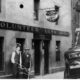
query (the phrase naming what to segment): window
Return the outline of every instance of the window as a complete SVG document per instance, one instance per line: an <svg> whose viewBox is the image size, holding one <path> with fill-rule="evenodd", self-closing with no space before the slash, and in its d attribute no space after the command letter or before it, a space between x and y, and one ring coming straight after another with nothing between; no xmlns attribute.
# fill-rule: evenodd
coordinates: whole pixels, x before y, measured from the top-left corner
<svg viewBox="0 0 80 80"><path fill-rule="evenodd" d="M1 0L0 1L0 13L1 11Z"/></svg>
<svg viewBox="0 0 80 80"><path fill-rule="evenodd" d="M60 61L60 41L56 41L56 60L57 62Z"/></svg>
<svg viewBox="0 0 80 80"><path fill-rule="evenodd" d="M34 12L35 20L39 20L38 19L39 7L40 0L34 0Z"/></svg>

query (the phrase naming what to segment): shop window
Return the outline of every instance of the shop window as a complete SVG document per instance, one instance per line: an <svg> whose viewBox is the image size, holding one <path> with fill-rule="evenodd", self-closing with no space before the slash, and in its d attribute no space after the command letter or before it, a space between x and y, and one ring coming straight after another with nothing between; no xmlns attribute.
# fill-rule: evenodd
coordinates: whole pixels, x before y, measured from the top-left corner
<svg viewBox="0 0 80 80"><path fill-rule="evenodd" d="M4 58L3 47L4 37L0 37L0 71L3 71L4 67Z"/></svg>
<svg viewBox="0 0 80 80"><path fill-rule="evenodd" d="M57 62L60 61L60 41L56 41L56 60Z"/></svg>
<svg viewBox="0 0 80 80"><path fill-rule="evenodd" d="M40 0L34 0L34 14L35 20L38 20L39 16L39 6Z"/></svg>

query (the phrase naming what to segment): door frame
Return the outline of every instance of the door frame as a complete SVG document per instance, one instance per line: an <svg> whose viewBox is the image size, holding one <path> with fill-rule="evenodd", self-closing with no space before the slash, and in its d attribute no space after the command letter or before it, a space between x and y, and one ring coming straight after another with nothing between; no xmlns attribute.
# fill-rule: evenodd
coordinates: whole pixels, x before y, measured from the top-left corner
<svg viewBox="0 0 80 80"><path fill-rule="evenodd" d="M3 49L2 52L3 56L2 54L3 61L2 59L2 64L3 68L0 72L5 72L5 59L4 48L3 50L4 47L4 36L0 36L0 38L2 38L3 39L2 48Z"/></svg>

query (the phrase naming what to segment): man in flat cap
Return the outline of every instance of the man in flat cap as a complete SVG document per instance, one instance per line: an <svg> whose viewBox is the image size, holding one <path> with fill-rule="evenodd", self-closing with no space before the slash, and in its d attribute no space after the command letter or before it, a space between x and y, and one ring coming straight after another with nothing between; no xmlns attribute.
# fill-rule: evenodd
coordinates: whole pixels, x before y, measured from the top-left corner
<svg viewBox="0 0 80 80"><path fill-rule="evenodd" d="M29 48L25 48L22 56L22 65L26 68L28 72L27 73L30 71L31 65L31 60L30 49ZM29 75L26 76L29 78Z"/></svg>
<svg viewBox="0 0 80 80"><path fill-rule="evenodd" d="M13 74L15 78L19 78L19 67L21 67L21 51L20 50L21 44L17 43L16 46L16 47L15 51L12 52L11 61L13 65Z"/></svg>

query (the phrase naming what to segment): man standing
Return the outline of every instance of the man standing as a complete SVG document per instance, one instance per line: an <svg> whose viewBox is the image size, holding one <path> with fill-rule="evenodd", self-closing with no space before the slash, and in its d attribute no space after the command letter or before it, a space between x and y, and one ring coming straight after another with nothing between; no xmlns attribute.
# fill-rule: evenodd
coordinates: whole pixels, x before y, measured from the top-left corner
<svg viewBox="0 0 80 80"><path fill-rule="evenodd" d="M23 67L20 65L22 64L21 61L21 55L20 46L22 46L18 43L17 43L15 51L12 52L11 61L13 65L13 74L15 78L19 78L19 67Z"/></svg>
<svg viewBox="0 0 80 80"><path fill-rule="evenodd" d="M28 72L27 73L28 75L27 76L29 79L29 74L28 73L30 71L31 65L31 60L30 49L28 48L27 47L24 51L23 55L22 56L22 65L26 68Z"/></svg>

